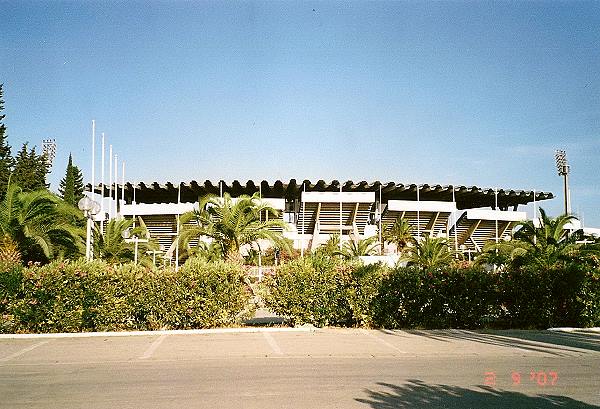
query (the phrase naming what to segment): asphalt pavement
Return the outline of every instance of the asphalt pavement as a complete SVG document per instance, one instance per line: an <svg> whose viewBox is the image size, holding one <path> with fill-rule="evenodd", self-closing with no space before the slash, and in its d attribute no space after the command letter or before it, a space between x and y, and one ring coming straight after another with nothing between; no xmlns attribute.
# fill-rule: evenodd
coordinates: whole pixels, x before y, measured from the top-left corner
<svg viewBox="0 0 600 409"><path fill-rule="evenodd" d="M450 330L436 331L389 331L354 329L265 329L127 334L99 334L75 337L52 335L20 338L0 336L0 408L379 408L541 408L545 407L600 408L600 334L586 331L557 332L545 331L499 331L481 332Z"/></svg>

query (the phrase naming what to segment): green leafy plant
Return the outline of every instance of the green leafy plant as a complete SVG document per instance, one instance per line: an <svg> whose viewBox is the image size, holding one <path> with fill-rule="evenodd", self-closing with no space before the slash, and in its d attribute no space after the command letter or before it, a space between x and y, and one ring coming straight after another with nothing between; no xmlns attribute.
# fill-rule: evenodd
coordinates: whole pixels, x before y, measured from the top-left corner
<svg viewBox="0 0 600 409"><path fill-rule="evenodd" d="M412 239L412 245L406 249L406 255L404 258L408 265L430 270L449 266L453 260L453 254L450 249L445 238L436 238L426 235L424 237Z"/></svg>
<svg viewBox="0 0 600 409"><path fill-rule="evenodd" d="M4 246L15 245L24 261L41 261L45 262L52 259L59 254L79 255L83 247L83 231L72 223L73 219L81 218L81 211L67 204L55 195L46 190L41 190L30 192L23 192L17 185L9 183L7 191L3 199L0 203L0 234Z"/></svg>
<svg viewBox="0 0 600 409"><path fill-rule="evenodd" d="M278 211L260 199L258 194L251 196L243 195L235 199L225 192L222 198L210 195L199 200L199 209L182 215L180 222L183 227L180 242L184 247L188 247L190 242L196 238L200 243L203 238L209 238L220 247L222 255L231 261L241 261L240 247L244 245L254 246L259 240L266 240L279 247L285 247L289 245L279 230L285 228L285 224L280 220L273 218L263 220L261 215L266 214L277 215Z"/></svg>
<svg viewBox="0 0 600 409"><path fill-rule="evenodd" d="M152 265L152 260L146 251L157 250L158 244L153 240L151 240L143 220L139 218L138 226L133 229L133 219L112 219L104 224L105 232L101 231L98 225L95 226L93 232L93 252L95 258L99 258L110 263L126 263L135 259L135 248L136 244L134 239L125 239L124 234L141 239L137 244L138 248L138 263L148 266Z"/></svg>

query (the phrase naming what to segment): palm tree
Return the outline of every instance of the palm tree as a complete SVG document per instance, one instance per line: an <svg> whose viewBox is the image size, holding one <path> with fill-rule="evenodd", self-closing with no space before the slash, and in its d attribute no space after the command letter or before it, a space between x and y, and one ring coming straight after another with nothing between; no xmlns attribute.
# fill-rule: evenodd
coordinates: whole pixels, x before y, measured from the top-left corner
<svg viewBox="0 0 600 409"><path fill-rule="evenodd" d="M357 258L361 256L366 256L373 255L376 251L378 243L377 242L377 237L373 236L365 239L355 241L353 240L344 243L342 248L341 255L348 259L353 259Z"/></svg>
<svg viewBox="0 0 600 409"><path fill-rule="evenodd" d="M99 258L111 263L123 263L135 260L135 241L126 241L123 233L132 228L134 219L110 219L105 225L105 230L103 233L99 228L95 227L93 234L93 253L95 258ZM140 225L130 231L130 235L135 235L147 241L138 241L138 256L140 264L151 265L152 261L146 253L149 250L154 250L158 247L155 242L149 239L148 231L141 218L139 220Z"/></svg>
<svg viewBox="0 0 600 409"><path fill-rule="evenodd" d="M446 239L441 237L436 238L426 235L419 240L417 239L412 239L412 246L407 247L407 255L404 259L408 265L413 265L425 269L435 269L449 265L453 259L453 255L449 247Z"/></svg>
<svg viewBox="0 0 600 409"><path fill-rule="evenodd" d="M23 192L21 188L9 182L6 194L0 204L0 253L13 259L13 261L19 262L21 258L25 261L49 261L59 253L70 255L80 254L83 247L83 233L82 229L72 224L72 220L81 219L81 211L67 204L58 197L47 190Z"/></svg>
<svg viewBox="0 0 600 409"><path fill-rule="evenodd" d="M412 227L406 218L399 216L394 222L385 224L382 228L382 240L388 243L395 244L398 252L403 252L412 239Z"/></svg>
<svg viewBox="0 0 600 409"><path fill-rule="evenodd" d="M319 253L330 256L333 255L338 255L342 254L340 247L340 234L338 233L331 234L326 242L321 244L316 250L316 253Z"/></svg>
<svg viewBox="0 0 600 409"><path fill-rule="evenodd" d="M274 216L278 215L278 211L266 203L262 201L257 193L252 196L244 195L234 199L226 192L222 198L212 195L208 195L200 200L198 209L181 216L182 233L180 239L180 243L187 248L192 240L197 239L201 242L202 237L210 238L220 247L224 258L241 262L240 247L244 245L256 245L259 240L266 240L283 248L290 247L279 230L285 228L285 223L280 220L273 218L266 220L261 215L269 215ZM189 221L195 224L189 225Z"/></svg>
<svg viewBox="0 0 600 409"><path fill-rule="evenodd" d="M497 243L490 243L484 247L484 251L478 259L478 263L485 263L499 265L511 264L516 265L530 264L545 268L551 268L559 264L574 261L584 262L600 255L597 245L584 243L584 237L583 230L570 231L566 226L576 220L576 216L563 214L555 218L548 217L544 210L540 209L539 226L532 221L527 221L520 223L512 241Z"/></svg>

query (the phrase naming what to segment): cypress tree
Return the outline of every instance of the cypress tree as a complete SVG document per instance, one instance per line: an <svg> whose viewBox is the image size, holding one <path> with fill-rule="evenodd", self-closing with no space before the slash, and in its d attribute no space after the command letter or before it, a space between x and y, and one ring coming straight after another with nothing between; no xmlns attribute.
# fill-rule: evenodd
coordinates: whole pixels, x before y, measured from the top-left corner
<svg viewBox="0 0 600 409"><path fill-rule="evenodd" d="M48 170L48 164L45 155L37 155L34 148L29 150L26 142L16 155L12 181L17 184L25 191L31 191L49 188L45 181Z"/></svg>
<svg viewBox="0 0 600 409"><path fill-rule="evenodd" d="M75 200L74 204L76 207L79 201L84 197L84 186L83 175L81 171L78 166L74 165L73 164L74 186L74 194Z"/></svg>
<svg viewBox="0 0 600 409"><path fill-rule="evenodd" d="M2 198L6 191L8 182L14 163L14 161L11 155L11 148L7 141L6 127L3 122L5 116L3 113L4 108L3 93L3 84L0 84L0 198Z"/></svg>
<svg viewBox="0 0 600 409"><path fill-rule="evenodd" d="M79 168L72 164L72 156L70 153L65 176L60 182L59 192L64 201L74 206L77 206L78 202L83 196L84 189L83 180L83 176Z"/></svg>

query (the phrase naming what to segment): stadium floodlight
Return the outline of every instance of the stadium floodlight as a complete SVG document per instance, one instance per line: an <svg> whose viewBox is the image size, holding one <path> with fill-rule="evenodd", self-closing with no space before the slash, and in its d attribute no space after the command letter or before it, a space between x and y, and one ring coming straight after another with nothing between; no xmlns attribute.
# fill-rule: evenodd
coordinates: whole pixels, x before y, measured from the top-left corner
<svg viewBox="0 0 600 409"><path fill-rule="evenodd" d="M54 159L55 159L56 153L56 147L57 147L55 139L44 139L42 142L42 154L45 158L47 164L49 168L52 168Z"/></svg>
<svg viewBox="0 0 600 409"><path fill-rule="evenodd" d="M571 214L570 193L569 187L568 176L570 172L570 167L568 163L565 150L555 150L555 158L557 170L559 176L563 176L564 180L564 194L565 214Z"/></svg>

